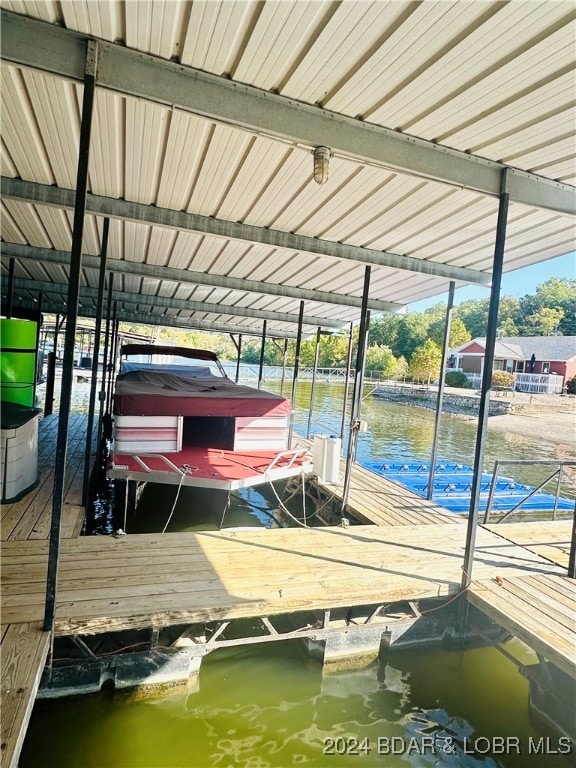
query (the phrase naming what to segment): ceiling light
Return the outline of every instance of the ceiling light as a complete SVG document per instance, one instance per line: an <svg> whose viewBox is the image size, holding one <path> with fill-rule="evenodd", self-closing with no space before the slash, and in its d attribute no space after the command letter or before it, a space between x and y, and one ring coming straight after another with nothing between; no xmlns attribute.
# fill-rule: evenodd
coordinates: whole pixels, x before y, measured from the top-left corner
<svg viewBox="0 0 576 768"><path fill-rule="evenodd" d="M331 152L329 148L321 146L314 149L314 170L313 177L316 183L323 184L327 182L329 169L329 161L331 156Z"/></svg>

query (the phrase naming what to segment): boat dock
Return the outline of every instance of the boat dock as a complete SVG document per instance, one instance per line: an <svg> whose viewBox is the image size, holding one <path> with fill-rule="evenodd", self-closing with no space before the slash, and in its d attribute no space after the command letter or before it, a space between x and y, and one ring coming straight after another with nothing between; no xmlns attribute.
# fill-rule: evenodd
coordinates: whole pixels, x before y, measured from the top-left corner
<svg viewBox="0 0 576 768"><path fill-rule="evenodd" d="M304 611L321 611L442 598L449 600L460 593L467 526L436 506L360 468L353 468L348 512L368 524L345 527L233 530L187 533L80 537L78 515L85 418L73 417L75 447L69 450L65 534L61 544L55 634L65 636L210 622L224 622L241 617L262 619ZM474 605L576 679L576 628L572 617L576 584L565 576L572 523L558 521L544 524L505 524L479 527L469 599ZM16 765L48 651L49 635L41 631L45 594L49 528L42 521L49 516L53 432L56 416L41 421L42 478L39 487L16 505L7 505L3 515L9 523L2 538L2 748L4 765ZM339 499L338 488L325 486L326 495Z"/></svg>

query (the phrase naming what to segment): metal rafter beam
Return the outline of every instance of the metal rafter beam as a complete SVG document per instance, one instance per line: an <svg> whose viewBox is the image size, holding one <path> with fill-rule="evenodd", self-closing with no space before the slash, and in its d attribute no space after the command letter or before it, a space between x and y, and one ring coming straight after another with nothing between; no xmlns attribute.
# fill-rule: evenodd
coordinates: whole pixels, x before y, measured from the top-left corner
<svg viewBox="0 0 576 768"><path fill-rule="evenodd" d="M256 293L351 307L361 308L362 298L312 289L300 288L278 284L206 273L120 260L108 257L107 269L111 272L187 284L203 285L248 293ZM2 242L2 252L5 257L55 264L67 267L70 261L70 252L12 243ZM403 309L403 305L377 300L371 300L368 307L375 312L397 312ZM83 268L99 270L99 257L84 254L82 262Z"/></svg>
<svg viewBox="0 0 576 768"><path fill-rule="evenodd" d="M244 336L261 337L262 327L238 326L227 323L215 323L202 321L170 315L158 315L150 313L131 312L117 308L116 317L120 322L124 322L150 326L172 327L221 333L240 333ZM67 309L62 296L62 301L56 302L48 298L42 305L43 314L54 314L67 315ZM85 318L96 318L96 308L92 306L88 307L84 305L79 308L78 315ZM20 300L15 303L16 307L27 310L37 310L37 303L31 300ZM277 338L296 338L296 333L285 331L275 330L268 335Z"/></svg>
<svg viewBox="0 0 576 768"><path fill-rule="evenodd" d="M454 266L403 255L276 230L239 223L191 213L117 199L87 194L86 211L96 215L182 231L193 232L224 239L258 244L295 252L326 256L366 264L438 276L473 284L488 285L491 279L489 274L472 269ZM75 191L2 176L1 183L1 193L4 198L68 209L74 206Z"/></svg>
<svg viewBox="0 0 576 768"><path fill-rule="evenodd" d="M121 303L137 304L150 307L210 313L218 315L228 315L267 320L277 322L298 324L299 320L298 315L281 312L254 309L247 307L231 307L224 305L145 294L133 293L122 291L114 291L114 299ZM65 284L46 281L39 281L21 278L15 278L14 283L15 288L22 290L66 294L67 288ZM315 327L319 326L339 330L345 323L314 316L304 316L304 323ZM83 299L98 299L98 290L87 286L82 286L79 291Z"/></svg>
<svg viewBox="0 0 576 768"><path fill-rule="evenodd" d="M96 82L99 86L134 97L172 106L252 131L310 147L327 146L339 155L498 196L500 175L505 165L323 109L117 45L102 41L99 46L101 52ZM86 35L2 10L2 60L75 80L82 81L86 42ZM572 214L576 213L576 188L519 169L510 169L510 197L512 201Z"/></svg>

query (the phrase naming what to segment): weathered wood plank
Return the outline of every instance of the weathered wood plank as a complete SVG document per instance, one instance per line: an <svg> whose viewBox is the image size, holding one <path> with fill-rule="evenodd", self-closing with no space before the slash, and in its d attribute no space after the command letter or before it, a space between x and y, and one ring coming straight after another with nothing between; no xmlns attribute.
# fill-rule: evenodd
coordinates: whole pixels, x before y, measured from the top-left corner
<svg viewBox="0 0 576 768"><path fill-rule="evenodd" d="M551 661L576 680L576 624L571 629L559 624L550 616L543 617L542 610L547 601L547 597L543 595L539 601L533 597L528 602L513 591L513 586L522 584L523 576L510 580L505 578L501 585L488 580L473 583L468 591L469 601L505 628ZM551 587L563 577L548 577Z"/></svg>
<svg viewBox="0 0 576 768"><path fill-rule="evenodd" d="M1 737L2 765L11 768L17 765L27 726L30 717L49 647L49 634L41 631L41 623L10 625L3 632L1 648L2 656L1 689L2 705L0 718L1 724Z"/></svg>
<svg viewBox="0 0 576 768"><path fill-rule="evenodd" d="M485 527L497 535L520 544L535 553L567 568L571 541L572 522L568 520L526 521L518 523L512 523L490 524Z"/></svg>

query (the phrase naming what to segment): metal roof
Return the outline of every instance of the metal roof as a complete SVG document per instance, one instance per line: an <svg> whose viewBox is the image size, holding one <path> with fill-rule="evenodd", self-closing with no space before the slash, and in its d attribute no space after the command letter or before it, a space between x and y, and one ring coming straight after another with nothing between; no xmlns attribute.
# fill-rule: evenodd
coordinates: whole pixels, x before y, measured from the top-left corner
<svg viewBox="0 0 576 768"><path fill-rule="evenodd" d="M501 170L510 165L510 205L504 270L509 271L575 250L574 7L573 2L390 1L362 2L238 0L128 2L77 0L73 3L2 0L2 233L5 273L8 255L14 257L19 297L30 301L41 284L46 307L61 308L67 280L66 252L70 251L86 38L100 39L89 170L89 194L84 239L82 314L93 312L104 216L111 217L109 253L120 317L149 317L152 323L201 324L259 333L265 318L269 334L294 335L300 299L305 299L306 326L343 324L358 317L365 265L372 264L371 309L381 311L444 292L449 282L489 284ZM332 150L328 183L320 186L312 180L312 150L323 145ZM227 312L251 309L250 318Z"/></svg>

